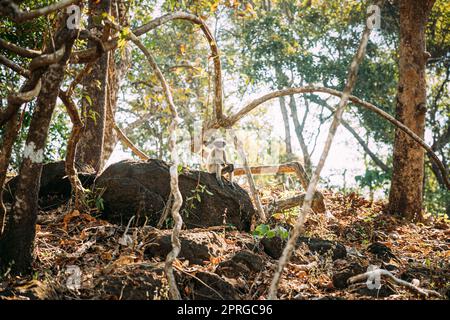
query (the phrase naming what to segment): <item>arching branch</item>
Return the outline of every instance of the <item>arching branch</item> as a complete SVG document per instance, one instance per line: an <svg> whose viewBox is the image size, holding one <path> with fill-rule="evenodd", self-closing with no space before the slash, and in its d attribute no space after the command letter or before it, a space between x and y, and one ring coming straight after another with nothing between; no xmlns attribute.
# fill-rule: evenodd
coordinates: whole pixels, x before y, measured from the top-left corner
<svg viewBox="0 0 450 320"><path fill-rule="evenodd" d="M223 99L222 76L222 71L219 50L213 35L209 28L203 20L196 16L188 13L180 12L176 12L161 16L140 27L134 29L131 33L138 37L170 21L177 20L181 20L188 21L194 24L199 25L209 45L214 65L214 102L216 118L215 122L220 123L224 120L223 111ZM98 55L98 48L90 48L82 51L74 52L70 62L74 63L84 63L88 62ZM116 37L103 44L104 50L111 50L117 47L119 37Z"/></svg>
<svg viewBox="0 0 450 320"><path fill-rule="evenodd" d="M325 87L313 86L305 86L303 87L296 87L275 91L267 94L252 101L232 116L226 117L223 123L224 123L225 127L231 127L250 112L262 104L268 101L282 96L286 96L295 94L314 93L326 93L338 97L342 97L343 93L339 91ZM402 123L394 118L393 116L370 103L362 100L354 96L350 95L348 100L357 106L360 106L377 114L394 125L404 132L420 145L420 146L426 150L428 155L437 166L445 178L445 183L448 189L450 189L450 183L447 171L439 158L428 144L410 129Z"/></svg>
<svg viewBox="0 0 450 320"><path fill-rule="evenodd" d="M29 11L22 11L19 7L14 1L10 0L0 0L0 12L3 15L9 16L14 22L18 23L22 23L26 21L34 19L41 16L47 15L53 12L58 10L63 9L73 4L80 2L80 0L64 0L45 7L36 9Z"/></svg>
<svg viewBox="0 0 450 320"><path fill-rule="evenodd" d="M24 48L0 38L0 48L4 49L17 54L23 57L30 58L34 58L39 56L43 53L41 51Z"/></svg>
<svg viewBox="0 0 450 320"><path fill-rule="evenodd" d="M9 68L15 72L26 78L28 78L30 75L30 71L16 64L12 61L4 56L0 54L0 64L1 64Z"/></svg>
<svg viewBox="0 0 450 320"><path fill-rule="evenodd" d="M388 166L375 154L372 152L368 145L361 137L346 120L342 119L341 118L341 122L342 126L346 128L353 136L358 142L371 159L375 162L374 163L386 173L390 171ZM327 109L332 112L336 111L330 106L326 103L321 104Z"/></svg>
<svg viewBox="0 0 450 320"><path fill-rule="evenodd" d="M136 146L133 143L126 135L118 126L115 121L113 123L115 131L117 132L119 138L123 143L125 145L136 155L143 161L147 161L151 158L148 156Z"/></svg>

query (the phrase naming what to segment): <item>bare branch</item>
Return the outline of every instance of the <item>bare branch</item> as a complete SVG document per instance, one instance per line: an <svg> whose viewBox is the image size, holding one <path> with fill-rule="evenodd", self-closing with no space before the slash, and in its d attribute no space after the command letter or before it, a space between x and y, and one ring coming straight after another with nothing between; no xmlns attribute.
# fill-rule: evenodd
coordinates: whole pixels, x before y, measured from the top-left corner
<svg viewBox="0 0 450 320"><path fill-rule="evenodd" d="M433 290L424 289L417 286L413 284L395 277L392 273L387 270L383 269L377 269L372 271L371 271L358 275L352 277L348 279L348 283L351 284L362 281L375 276L385 276L391 279L396 283L400 285L405 287L411 291L415 292L425 297L434 296L441 298L444 298L441 294Z"/></svg>
<svg viewBox="0 0 450 320"><path fill-rule="evenodd" d="M61 60L63 58L65 51L65 45L62 45L61 48L56 51L52 53L47 54L43 54L37 57L32 60L29 66L29 69L31 72L39 68L54 64Z"/></svg>
<svg viewBox="0 0 450 320"><path fill-rule="evenodd" d="M370 149L368 145L352 127L348 122L343 119L341 119L341 123L354 137L362 147L364 150L379 168L380 168L386 173L390 171L388 166L379 158ZM323 106L332 112L335 112L335 109L334 109L326 103L324 103Z"/></svg>
<svg viewBox="0 0 450 320"><path fill-rule="evenodd" d="M12 70L17 73L26 78L29 78L30 74L30 71L16 64L12 61L4 56L0 54L0 64L4 65Z"/></svg>
<svg viewBox="0 0 450 320"><path fill-rule="evenodd" d="M291 232L290 237L279 260L269 291L268 299L276 299L277 295L278 287L284 267L289 261L295 246L298 237L303 227L312 205L312 202L321 171L325 163L336 132L339 125L350 95L356 81L358 68L365 54L365 50L371 33L371 28L366 26L356 53L349 68L346 84L338 106L334 115L333 121L330 127L323 151L318 164L311 178L305 197L302 208L297 219L296 224Z"/></svg>
<svg viewBox="0 0 450 320"><path fill-rule="evenodd" d="M252 173L249 167L247 158L244 150L242 144L236 136L234 138L234 144L243 163L244 169L253 199L255 203L259 218L261 222L266 222L266 214L261 202L259 195L259 193L257 189L253 178Z"/></svg>
<svg viewBox="0 0 450 320"><path fill-rule="evenodd" d="M21 92L14 94L10 94L8 98L8 101L14 104L22 104L28 102L29 102L39 95L39 93L41 89L41 79L39 79L36 85L32 90L25 92Z"/></svg>
<svg viewBox="0 0 450 320"><path fill-rule="evenodd" d="M113 123L115 131L116 131L120 140L136 155L142 160L147 161L151 158L148 156L136 146L132 143L132 142L126 135L118 126L115 121Z"/></svg>
<svg viewBox="0 0 450 320"><path fill-rule="evenodd" d="M290 209L298 206L302 206L304 202L305 197L305 193L301 193L303 194L286 199L275 201L268 206L268 213L271 215L275 213ZM324 213L326 210L323 199L323 195L319 192L316 192L313 199L312 205L312 209L317 213Z"/></svg>
<svg viewBox="0 0 450 320"><path fill-rule="evenodd" d="M15 22L20 23L37 18L38 17L46 15L58 10L63 9L73 4L80 2L80 0L64 0L45 7L36 9L29 11L22 11L17 4L10 0L0 0L0 14L8 16Z"/></svg>
<svg viewBox="0 0 450 320"><path fill-rule="evenodd" d="M214 101L216 118L214 123L220 123L224 120L223 111L223 100L222 73L220 56L217 44L209 28L203 20L196 16L188 13L180 12L175 12L161 16L140 27L133 30L131 33L138 37L172 20L182 20L189 21L197 25L199 25L203 33L209 44L214 65ZM75 52L71 58L71 63L83 63L88 62L98 55L98 48L91 48L81 51ZM104 50L111 50L117 47L119 37L116 37L103 44Z"/></svg>
<svg viewBox="0 0 450 320"><path fill-rule="evenodd" d="M75 196L75 209L81 209L84 204L84 193L85 191L78 177L77 171L75 165L76 148L81 136L82 131L84 126L76 106L71 97L64 91L60 90L59 95L60 98L66 107L73 126L71 132L68 142L67 149L65 164L65 171L70 181L72 187L72 191Z"/></svg>
<svg viewBox="0 0 450 320"><path fill-rule="evenodd" d="M168 84L164 77L153 56L142 43L133 33L129 33L127 36L144 54L157 77L160 82L163 89L166 101L172 114L172 120L169 129L170 136L169 139L169 148L171 155L172 164L170 167L170 181L171 193L173 196L172 213L172 217L174 221L174 225L171 238L172 248L171 252L167 255L165 263L165 271L169 285L169 291L172 299L180 300L181 296L177 287L175 277L173 271L173 263L181 250L181 244L179 236L183 222L182 218L179 212L183 201L181 193L178 184L178 165L179 161L176 146L176 131L179 121L178 113L174 104L172 94ZM119 27L115 24L111 22L109 23L118 30Z"/></svg>
<svg viewBox="0 0 450 320"><path fill-rule="evenodd" d="M232 116L228 117L224 120L225 127L231 127L248 113L260 105L272 99L282 96L304 93L326 93L335 96L340 97L344 96L342 92L332 89L324 87L308 86L300 87L289 88L272 92L254 100L248 104ZM362 100L354 96L350 95L347 99L358 106L361 106L377 114L391 123L407 134L411 138L427 151L428 156L434 161L439 168L445 178L445 183L448 189L450 189L450 183L446 169L439 158L435 153L430 146L427 145L425 141L418 136L409 128L389 114L372 104Z"/></svg>
<svg viewBox="0 0 450 320"><path fill-rule="evenodd" d="M23 57L30 58L34 58L39 56L43 53L41 51L28 49L27 48L23 48L15 44L9 42L0 38L0 48L10 51L19 55Z"/></svg>

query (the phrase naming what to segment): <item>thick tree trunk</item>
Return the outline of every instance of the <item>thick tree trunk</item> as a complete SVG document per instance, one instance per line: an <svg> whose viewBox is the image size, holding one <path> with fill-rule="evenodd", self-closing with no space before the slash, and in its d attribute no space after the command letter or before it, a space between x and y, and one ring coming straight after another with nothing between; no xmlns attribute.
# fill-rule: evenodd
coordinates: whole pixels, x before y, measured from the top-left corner
<svg viewBox="0 0 450 320"><path fill-rule="evenodd" d="M96 118L96 121L89 117L89 111L85 119L86 125L77 152L77 163L82 166L88 166L92 167L97 171L102 170L105 164L110 157L118 141L118 137L114 129L114 122L120 82L129 67L129 56L126 54L120 57L115 57L115 51L110 51L97 61L90 78L86 78L84 84L86 94L90 96L92 103L92 107L86 99L82 106L93 111ZM102 12L109 12L118 21L121 26L125 26L129 25L128 16L128 9L123 0L103 0L101 8L97 4L93 15L98 15ZM101 28L97 26L91 21L90 28L96 28L101 32Z"/></svg>
<svg viewBox="0 0 450 320"><path fill-rule="evenodd" d="M3 190L5 182L13 145L17 137L19 130L19 113L16 113L9 121L6 125L5 131L3 139L1 146L0 159L0 236L3 232L4 226L6 219L7 210L3 202Z"/></svg>
<svg viewBox="0 0 450 320"><path fill-rule="evenodd" d="M60 61L48 67L42 77L42 86L30 126L24 151L23 160L20 169L17 186L11 211L8 217L5 229L0 239L0 269L4 270L11 266L12 273L24 273L30 271L33 258L33 252L35 233L35 227L37 215L37 205L40 179L42 168L43 154L50 124L52 114L54 110L59 92L59 88L62 83L66 66L73 44L75 32L65 29L61 29L55 39L55 45L58 50L65 44L65 54Z"/></svg>
<svg viewBox="0 0 450 320"><path fill-rule="evenodd" d="M283 119L285 135L285 143L286 153L289 157L292 153L292 147L291 140L290 127L288 113L286 106L285 99L285 97L281 96L283 97L279 97L279 100L281 112Z"/></svg>
<svg viewBox="0 0 450 320"><path fill-rule="evenodd" d="M90 73L82 80L83 89L82 108L83 112L82 115L84 122L84 129L79 143L77 149L76 163L81 167L89 167L99 172L103 166L103 155L106 115L107 110L108 76L109 61L111 52L104 52L100 58L95 63ZM89 30L99 37L104 39L108 36L104 34L104 29L98 21L103 13L111 14L111 0L102 0L100 4L90 1L89 4L89 9L91 13L88 22L88 26ZM88 44L93 47L97 45L92 41Z"/></svg>
<svg viewBox="0 0 450 320"><path fill-rule="evenodd" d="M425 30L428 15L435 0L402 0L400 4L400 38L399 81L397 97L396 117L422 139L424 134L426 107L426 86L425 71L428 55L425 50ZM424 152L422 148L405 134L397 129L395 135L393 165L393 173L389 198L389 206L388 211L393 214L398 214L412 220L420 220L422 216L424 161Z"/></svg>

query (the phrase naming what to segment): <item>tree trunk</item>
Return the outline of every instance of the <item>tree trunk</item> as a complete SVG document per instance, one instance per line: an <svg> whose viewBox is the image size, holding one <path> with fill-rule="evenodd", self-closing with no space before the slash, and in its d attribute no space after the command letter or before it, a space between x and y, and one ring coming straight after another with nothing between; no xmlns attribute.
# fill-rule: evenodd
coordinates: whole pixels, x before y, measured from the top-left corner
<svg viewBox="0 0 450 320"><path fill-rule="evenodd" d="M426 107L426 86L425 71L428 55L425 50L425 31L428 15L435 0L402 0L400 4L400 20L399 81L397 97L396 118L407 126L422 139L424 134ZM395 134L393 164L393 173L389 198L389 204L388 211L392 214L398 214L411 220L420 220L422 216L423 190L424 164L424 151L411 139L401 131L397 129Z"/></svg>
<svg viewBox="0 0 450 320"><path fill-rule="evenodd" d="M107 99L107 115L105 125L103 150L102 159L102 166L107 162L116 146L118 141L118 137L114 128L114 118L116 111L120 82L123 78L128 70L130 63L130 54L125 48L124 54L121 54L120 57L114 57L114 51L112 51L109 61L108 76ZM120 24L122 26L129 26L128 9L122 0L112 0L112 14Z"/></svg>
<svg viewBox="0 0 450 320"><path fill-rule="evenodd" d="M300 123L298 116L298 112L295 100L295 98L292 94L290 97L290 105L292 120L293 118L294 127L302 152L303 156L304 164L305 169L308 174L311 174L312 170L312 164L310 156L307 145L304 139L303 134L304 123ZM305 110L305 112L308 112L308 110ZM306 118L306 113L305 115Z"/></svg>
<svg viewBox="0 0 450 320"><path fill-rule="evenodd" d="M286 97L283 96L279 97L279 99L280 107L283 119L285 134L285 141L286 153L289 157L292 153L292 147L291 140L290 127L288 113L285 102L285 98Z"/></svg>
<svg viewBox="0 0 450 320"><path fill-rule="evenodd" d="M0 239L0 270L6 270L9 266L14 274L24 273L30 271L33 258L33 252L37 211L37 205L44 150L51 119L56 103L60 86L63 80L67 61L70 55L76 32L63 28L58 33L55 40L55 47L58 49L65 45L65 54L60 61L47 67L42 77L42 86L37 101L35 110L31 121L24 151L23 160L20 168L18 181L14 196L14 202L6 224L5 230Z"/></svg>
<svg viewBox="0 0 450 320"><path fill-rule="evenodd" d="M90 73L82 81L83 88L82 107L83 112L82 115L84 122L84 129L77 150L76 162L81 168L89 167L98 172L103 168L103 155L106 115L107 110L108 74L109 63L111 52L104 52L100 58L95 63ZM100 4L96 4L92 1L89 2L89 9L91 13L88 22L88 29L100 38L108 38L104 33L104 27L96 20L101 17L102 13L111 13L111 0L102 0ZM89 46L97 46L94 42L90 41Z"/></svg>

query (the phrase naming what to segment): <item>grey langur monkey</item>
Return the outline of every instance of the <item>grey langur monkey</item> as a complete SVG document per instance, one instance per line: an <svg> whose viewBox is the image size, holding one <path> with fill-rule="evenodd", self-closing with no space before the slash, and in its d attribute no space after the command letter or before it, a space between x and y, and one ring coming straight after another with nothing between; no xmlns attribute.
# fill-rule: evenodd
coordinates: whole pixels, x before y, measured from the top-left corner
<svg viewBox="0 0 450 320"><path fill-rule="evenodd" d="M222 175L229 173L229 179L233 188L236 188L233 181L233 177L234 165L230 163L227 163L225 148L227 142L221 138L216 138L212 144L212 150L208 156L207 163L207 169L209 173L215 173L217 181L221 187L225 187L222 180Z"/></svg>

